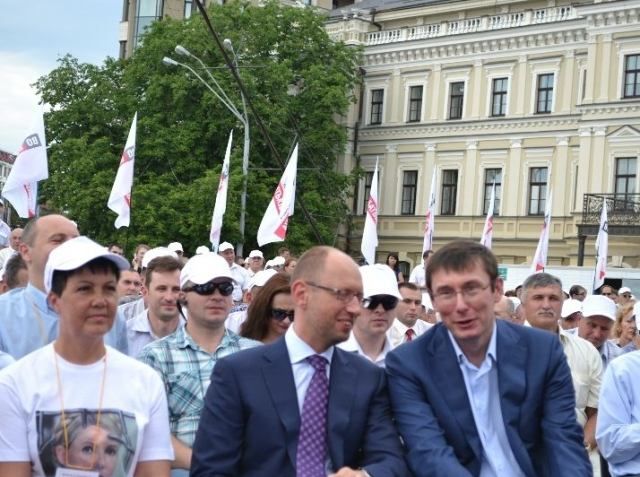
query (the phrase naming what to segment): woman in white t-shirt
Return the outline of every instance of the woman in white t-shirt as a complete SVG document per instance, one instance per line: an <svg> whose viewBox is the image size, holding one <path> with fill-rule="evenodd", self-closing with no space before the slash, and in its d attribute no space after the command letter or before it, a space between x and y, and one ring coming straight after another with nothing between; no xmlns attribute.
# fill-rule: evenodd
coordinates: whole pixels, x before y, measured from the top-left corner
<svg viewBox="0 0 640 477"><path fill-rule="evenodd" d="M116 319L117 298L116 287L120 270L129 268L128 262L85 237L77 237L66 242L52 251L46 264L44 281L49 304L59 315L59 336L54 342L26 356L0 373L0 476L29 477L168 477L173 457L164 388L158 375L151 368L105 345L103 339Z"/></svg>

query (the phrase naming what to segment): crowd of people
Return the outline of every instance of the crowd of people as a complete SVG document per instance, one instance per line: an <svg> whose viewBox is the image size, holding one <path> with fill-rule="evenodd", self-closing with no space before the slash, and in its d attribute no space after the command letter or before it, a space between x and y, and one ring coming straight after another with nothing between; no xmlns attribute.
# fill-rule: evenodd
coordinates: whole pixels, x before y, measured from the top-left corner
<svg viewBox="0 0 640 477"><path fill-rule="evenodd" d="M398 255L390 252L384 263L359 266L351 257L332 247L315 246L294 258L284 246L271 261L259 249L237 258L232 243L222 242L215 253L203 245L189 258L178 241L157 248L139 244L129 262L119 244L103 246L80 234L75 223L60 214L34 218L22 229L5 230L6 241L0 255L0 476L147 477L177 476L354 477L636 476L640 475L640 385L634 374L640 371L636 300L628 287L603 286L595 295L545 272L531 275L516 290L505 290L493 253L478 243L454 240L434 252L424 251L423 260L407 276L400 272Z"/></svg>

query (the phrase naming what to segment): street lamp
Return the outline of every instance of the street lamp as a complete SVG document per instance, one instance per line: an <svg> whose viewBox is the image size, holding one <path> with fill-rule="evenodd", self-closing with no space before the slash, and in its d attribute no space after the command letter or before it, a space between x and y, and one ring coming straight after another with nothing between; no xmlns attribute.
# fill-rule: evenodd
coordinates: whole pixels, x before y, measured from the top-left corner
<svg viewBox="0 0 640 477"><path fill-rule="evenodd" d="M243 164L243 186L241 194L241 207L239 228L241 237L240 241L237 245L236 253L240 256L243 256L243 250L245 235L246 200L248 177L248 167L250 147L250 131L245 99L244 94L241 95L243 110L242 115L238 110L201 59L180 45L175 46L176 53L195 59L202 67L209 77L210 82L207 81L190 66L186 64L179 62L169 57L164 57L162 61L165 65L172 66L180 66L185 68L189 71L205 85L243 125L244 133ZM237 67L237 60L230 40L226 39L224 42L225 47L233 52L234 56L234 67ZM211 87L211 82L215 87Z"/></svg>

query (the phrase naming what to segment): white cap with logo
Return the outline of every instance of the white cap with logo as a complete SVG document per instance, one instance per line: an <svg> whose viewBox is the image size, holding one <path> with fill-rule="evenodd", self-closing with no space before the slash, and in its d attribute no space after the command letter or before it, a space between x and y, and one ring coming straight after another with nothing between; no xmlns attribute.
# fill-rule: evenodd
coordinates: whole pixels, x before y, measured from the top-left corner
<svg viewBox="0 0 640 477"><path fill-rule="evenodd" d="M584 317L586 318L598 316L602 316L614 321L616 320L616 314L617 308L615 302L607 297L602 295L589 295L582 303L582 312Z"/></svg>
<svg viewBox="0 0 640 477"><path fill-rule="evenodd" d="M168 246L167 248L172 251L177 253L178 252L183 252L183 247L181 243L179 242L171 242Z"/></svg>
<svg viewBox="0 0 640 477"><path fill-rule="evenodd" d="M95 259L103 257L111 261L121 270L126 270L130 268L130 264L124 257L110 252L104 247L85 236L79 236L65 242L51 251L45 267L44 276L44 286L48 294L51 290L53 275L55 271L70 271L78 269Z"/></svg>
<svg viewBox="0 0 640 477"><path fill-rule="evenodd" d="M224 242L219 245L218 250L219 252L223 252L229 250L234 250L234 248L232 244L228 242Z"/></svg>
<svg viewBox="0 0 640 477"><path fill-rule="evenodd" d="M364 298L369 298L376 295L390 295L402 300L402 297L399 291L396 277L394 272L389 266L381 264L376 264L372 265L364 265L359 268L363 283L363 294Z"/></svg>
<svg viewBox="0 0 640 477"><path fill-rule="evenodd" d="M566 318L573 314L577 312L582 312L583 306L582 302L578 300L572 299L566 299L563 303L561 313L561 318Z"/></svg>
<svg viewBox="0 0 640 477"><path fill-rule="evenodd" d="M256 286L260 287L264 286L269 279L278 273L275 269L268 269L266 270L262 270L256 273L250 280L248 286L248 290L252 290L252 288Z"/></svg>
<svg viewBox="0 0 640 477"><path fill-rule="evenodd" d="M223 257L213 253L205 253L207 254L196 255L189 259L181 271L180 276L180 285L182 289L189 282L199 285L207 283L217 278L227 278L234 282L229 265Z"/></svg>

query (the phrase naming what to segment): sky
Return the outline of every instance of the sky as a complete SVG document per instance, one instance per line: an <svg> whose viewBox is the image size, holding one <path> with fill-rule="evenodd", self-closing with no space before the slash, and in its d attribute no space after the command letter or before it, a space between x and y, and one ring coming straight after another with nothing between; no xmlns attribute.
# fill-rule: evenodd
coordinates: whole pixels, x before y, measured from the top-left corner
<svg viewBox="0 0 640 477"><path fill-rule="evenodd" d="M119 49L118 37L123 5L122 0L0 0L0 150L15 153L25 136L39 107L39 100L32 85L39 77L48 73L56 67L56 60L68 53L84 62L100 65L107 56L117 57Z"/></svg>

